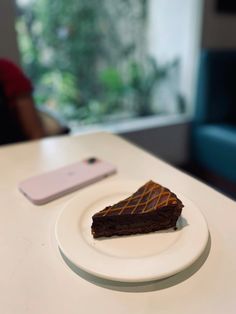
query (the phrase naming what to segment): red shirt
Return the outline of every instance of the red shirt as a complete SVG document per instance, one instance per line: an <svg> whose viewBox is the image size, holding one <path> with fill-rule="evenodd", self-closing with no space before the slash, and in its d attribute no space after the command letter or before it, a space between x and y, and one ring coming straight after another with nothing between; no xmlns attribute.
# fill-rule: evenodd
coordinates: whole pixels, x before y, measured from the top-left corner
<svg viewBox="0 0 236 314"><path fill-rule="evenodd" d="M30 81L24 74L20 68L10 61L5 59L0 59L0 85L7 100L7 102L10 106L13 103L15 98L21 95L31 93L33 89L32 85Z"/></svg>

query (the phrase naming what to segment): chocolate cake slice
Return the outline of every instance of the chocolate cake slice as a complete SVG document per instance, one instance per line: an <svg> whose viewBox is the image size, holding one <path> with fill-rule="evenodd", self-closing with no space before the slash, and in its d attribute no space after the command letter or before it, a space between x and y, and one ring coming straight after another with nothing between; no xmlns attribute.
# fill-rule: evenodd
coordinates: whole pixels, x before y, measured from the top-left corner
<svg viewBox="0 0 236 314"><path fill-rule="evenodd" d="M182 202L177 197L177 196L168 189L153 181L149 181L137 190L134 194L112 206L109 206L93 215L92 220L92 233L94 238L103 237L108 237L116 235L118 236L152 232L167 229L174 227L175 229L177 220L181 213L183 206Z"/></svg>

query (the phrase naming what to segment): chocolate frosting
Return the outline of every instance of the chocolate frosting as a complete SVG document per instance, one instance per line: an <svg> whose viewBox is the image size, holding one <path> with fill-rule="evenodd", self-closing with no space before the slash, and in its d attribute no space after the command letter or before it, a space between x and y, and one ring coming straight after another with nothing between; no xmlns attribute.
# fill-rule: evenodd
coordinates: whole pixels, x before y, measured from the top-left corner
<svg viewBox="0 0 236 314"><path fill-rule="evenodd" d="M175 194L168 189L164 187L159 184L152 181L150 181L138 189L135 193L126 199L121 201L113 206L109 206L94 215L94 217L99 217L119 215L124 214L122 215L129 214L141 214L150 213L159 210L164 207L169 206L174 206L174 207L178 204L181 208L183 207L182 202L177 198Z"/></svg>

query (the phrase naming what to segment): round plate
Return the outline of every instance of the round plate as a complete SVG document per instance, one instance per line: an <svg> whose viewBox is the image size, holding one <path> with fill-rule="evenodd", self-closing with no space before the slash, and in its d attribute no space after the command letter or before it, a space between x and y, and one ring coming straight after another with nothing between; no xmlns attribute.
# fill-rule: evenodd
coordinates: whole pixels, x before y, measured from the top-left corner
<svg viewBox="0 0 236 314"><path fill-rule="evenodd" d="M146 182L113 181L115 182L100 183L89 187L83 190L65 206L56 223L56 237L59 246L64 255L75 265L81 269L96 276L111 280L127 282L140 282L161 279L177 273L181 271L193 263L201 254L205 248L208 240L208 229L206 221L200 211L192 202L182 195L178 195L184 205L182 214L178 221L178 228L175 232L173 229L146 234L117 237L94 239L91 232L92 217L94 213L127 197Z"/></svg>

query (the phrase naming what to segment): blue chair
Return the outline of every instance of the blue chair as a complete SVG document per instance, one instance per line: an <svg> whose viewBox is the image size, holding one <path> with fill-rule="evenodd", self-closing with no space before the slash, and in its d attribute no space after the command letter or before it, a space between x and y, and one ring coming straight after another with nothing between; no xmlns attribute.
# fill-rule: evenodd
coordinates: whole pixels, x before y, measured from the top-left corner
<svg viewBox="0 0 236 314"><path fill-rule="evenodd" d="M236 183L236 51L226 51L208 50L201 53L198 82L196 105L196 111L192 130L191 145L191 151L193 160L204 169L231 183Z"/></svg>

